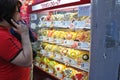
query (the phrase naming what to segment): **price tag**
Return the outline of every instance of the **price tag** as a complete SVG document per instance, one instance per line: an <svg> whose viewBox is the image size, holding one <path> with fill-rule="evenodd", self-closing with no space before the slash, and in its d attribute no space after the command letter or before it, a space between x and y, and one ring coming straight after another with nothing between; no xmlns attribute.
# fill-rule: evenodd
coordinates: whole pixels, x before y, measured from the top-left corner
<svg viewBox="0 0 120 80"><path fill-rule="evenodd" d="M47 36L43 36L43 41L47 41L48 37L47 39Z"/></svg>
<svg viewBox="0 0 120 80"><path fill-rule="evenodd" d="M73 60L75 59L70 59L69 62L69 64L73 65L77 65L77 61Z"/></svg>
<svg viewBox="0 0 120 80"><path fill-rule="evenodd" d="M45 20L42 25L44 25L41 27L46 27L47 26L47 22Z"/></svg>
<svg viewBox="0 0 120 80"><path fill-rule="evenodd" d="M64 45L68 45L69 44L67 40L64 40Z"/></svg>
<svg viewBox="0 0 120 80"><path fill-rule="evenodd" d="M86 23L85 21L76 21L75 24L76 24L75 28L80 29L85 27Z"/></svg>
<svg viewBox="0 0 120 80"><path fill-rule="evenodd" d="M69 27L69 26L71 23L71 21L64 21L65 25L65 26Z"/></svg>
<svg viewBox="0 0 120 80"><path fill-rule="evenodd" d="M44 21L44 23L47 27L47 21Z"/></svg>
<svg viewBox="0 0 120 80"><path fill-rule="evenodd" d="M44 22L45 21L40 21L39 24L43 24Z"/></svg>
<svg viewBox="0 0 120 80"><path fill-rule="evenodd" d="M46 50L40 50L40 54L45 55L46 54Z"/></svg>
<svg viewBox="0 0 120 80"><path fill-rule="evenodd" d="M91 29L91 26L90 19L87 19L85 25L86 23L85 28L90 29Z"/></svg>
<svg viewBox="0 0 120 80"><path fill-rule="evenodd" d="M57 43L57 39L54 38L54 43Z"/></svg>
<svg viewBox="0 0 120 80"><path fill-rule="evenodd" d="M65 76L63 80L73 80L73 79L66 77Z"/></svg>
<svg viewBox="0 0 120 80"><path fill-rule="evenodd" d="M43 41L43 36L40 36L39 39L41 41Z"/></svg>
<svg viewBox="0 0 120 80"><path fill-rule="evenodd" d="M58 27L62 27L62 22L61 21L57 21L57 23L59 23L57 24L58 25ZM59 24L59 25L58 24Z"/></svg>
<svg viewBox="0 0 120 80"><path fill-rule="evenodd" d="M49 68L48 71L48 72L52 74L54 72L53 69Z"/></svg>
<svg viewBox="0 0 120 80"><path fill-rule="evenodd" d="M62 57L62 58L65 63L69 63L69 58L65 56Z"/></svg>
<svg viewBox="0 0 120 80"><path fill-rule="evenodd" d="M76 42L72 40L71 40L68 42L72 44L69 45L72 45Z"/></svg>
<svg viewBox="0 0 120 80"><path fill-rule="evenodd" d="M86 68L90 67L89 66L89 63L87 62L82 62L81 65L81 67Z"/></svg>
<svg viewBox="0 0 120 80"><path fill-rule="evenodd" d="M53 22L55 27L59 26L58 25L58 21L55 21Z"/></svg>
<svg viewBox="0 0 120 80"><path fill-rule="evenodd" d="M47 22L43 21L41 27L46 27L46 23Z"/></svg>
<svg viewBox="0 0 120 80"><path fill-rule="evenodd" d="M54 39L50 37L49 36L49 41L50 43L54 41Z"/></svg>
<svg viewBox="0 0 120 80"><path fill-rule="evenodd" d="M57 75L56 76L61 79L62 79L63 76L62 73L57 73Z"/></svg>
<svg viewBox="0 0 120 80"><path fill-rule="evenodd" d="M60 22L62 23L62 26L65 26L65 21Z"/></svg>
<svg viewBox="0 0 120 80"><path fill-rule="evenodd" d="M88 46L89 43L85 42L82 42L81 45L81 47L88 48L89 48L89 44Z"/></svg>
<svg viewBox="0 0 120 80"><path fill-rule="evenodd" d="M62 56L59 54L55 53L55 55L54 53L55 59L61 59Z"/></svg>
<svg viewBox="0 0 120 80"><path fill-rule="evenodd" d="M46 25L48 28L51 24L52 23L47 21L46 24Z"/></svg>
<svg viewBox="0 0 120 80"><path fill-rule="evenodd" d="M46 37L46 41L49 42L49 37Z"/></svg>
<svg viewBox="0 0 120 80"><path fill-rule="evenodd" d="M64 45L68 46L69 47L74 44L74 41L70 40L64 40Z"/></svg>
<svg viewBox="0 0 120 80"><path fill-rule="evenodd" d="M45 56L52 57L53 57L53 52L47 52L49 53Z"/></svg>
<svg viewBox="0 0 120 80"><path fill-rule="evenodd" d="M88 62L84 62L80 64L80 67L84 69L89 70L89 68L90 64Z"/></svg>
<svg viewBox="0 0 120 80"><path fill-rule="evenodd" d="M39 63L34 64L39 67Z"/></svg>
<svg viewBox="0 0 120 80"><path fill-rule="evenodd" d="M74 21L73 23L76 28L78 25L78 21Z"/></svg>
<svg viewBox="0 0 120 80"><path fill-rule="evenodd" d="M44 22L40 21L38 25L38 27L42 27L42 23Z"/></svg>
<svg viewBox="0 0 120 80"><path fill-rule="evenodd" d="M58 44L62 44L63 40L61 39L55 39L56 42L54 43Z"/></svg>
<svg viewBox="0 0 120 80"><path fill-rule="evenodd" d="M78 45L78 49L90 50L90 43L86 42L79 42Z"/></svg>
<svg viewBox="0 0 120 80"><path fill-rule="evenodd" d="M42 64L41 67L44 71L46 69L46 65Z"/></svg>

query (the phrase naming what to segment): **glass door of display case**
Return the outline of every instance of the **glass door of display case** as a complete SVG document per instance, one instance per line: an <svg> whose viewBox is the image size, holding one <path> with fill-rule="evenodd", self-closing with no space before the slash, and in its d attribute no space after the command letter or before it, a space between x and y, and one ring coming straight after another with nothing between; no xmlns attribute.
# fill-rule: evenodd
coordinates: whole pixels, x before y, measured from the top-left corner
<svg viewBox="0 0 120 80"><path fill-rule="evenodd" d="M59 6L51 8L42 9L40 10L41 11L33 12L30 14L31 18L31 28L37 33L38 37L38 44L37 42L38 48L38 54L35 60L35 67L41 71L45 72L45 73L50 75L59 80L88 80L89 71L90 63L90 55L91 33L91 5L90 3L78 4L80 3L78 0L78 3L74 1L73 0L73 4L69 5L67 4L63 6ZM49 3L44 3L47 5L43 7L45 7L48 5L46 4L51 4L56 1L54 1ZM33 7L35 11L37 8L34 4ZM61 0L61 4L63 4L63 0ZM42 75L41 73L40 77Z"/></svg>
<svg viewBox="0 0 120 80"><path fill-rule="evenodd" d="M88 77L89 68L89 64L90 46L90 35L91 31L90 14L90 4L85 4L87 5L80 5L69 7L60 8L58 9L46 10L39 13L39 12L35 15L37 16L36 20L31 20L31 27L35 29L37 29L38 37L39 42L40 41L39 46L40 44L40 50L39 54L40 60L37 61L39 62L36 62L36 65L43 69L43 70L56 76L61 79L65 80L70 79L70 80L74 80L74 78L77 80L77 77L81 75L80 79L84 78L84 80ZM84 11L81 9L87 9L87 14L84 14ZM35 14L31 14L31 16L32 18Z"/></svg>

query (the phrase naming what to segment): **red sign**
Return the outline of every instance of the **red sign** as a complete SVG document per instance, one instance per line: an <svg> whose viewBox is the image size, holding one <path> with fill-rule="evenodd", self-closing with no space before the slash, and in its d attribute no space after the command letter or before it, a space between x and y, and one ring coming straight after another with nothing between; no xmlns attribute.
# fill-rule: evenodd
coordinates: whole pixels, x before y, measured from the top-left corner
<svg viewBox="0 0 120 80"><path fill-rule="evenodd" d="M33 4L39 3L42 2L49 1L47 0L33 0Z"/></svg>
<svg viewBox="0 0 120 80"><path fill-rule="evenodd" d="M32 6L32 11L39 10L39 9L43 9L56 6L60 5L65 4L76 2L81 1L79 0L65 0L67 1L63 0L52 0L50 1L49 1L42 3Z"/></svg>
<svg viewBox="0 0 120 80"><path fill-rule="evenodd" d="M28 11L29 13L38 12L38 11L49 10L54 8L55 9L55 8L60 8L61 7L75 6L75 5L88 4L88 3L91 3L91 0L42 0L43 2L37 2L37 1L40 1L40 0L36 0L36 2L34 2L35 4L33 4L29 6L29 11ZM34 0L35 1L35 0ZM36 2L37 2L37 3Z"/></svg>

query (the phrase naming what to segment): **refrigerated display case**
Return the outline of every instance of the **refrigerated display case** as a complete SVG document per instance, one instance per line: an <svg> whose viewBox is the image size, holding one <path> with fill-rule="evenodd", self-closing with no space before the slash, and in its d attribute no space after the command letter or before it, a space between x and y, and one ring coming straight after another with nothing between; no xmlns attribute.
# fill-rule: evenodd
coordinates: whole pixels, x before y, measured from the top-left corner
<svg viewBox="0 0 120 80"><path fill-rule="evenodd" d="M90 0L85 0L87 1L81 0L70 0L66 1L62 0L52 0L50 1L46 1L46 2L34 5L31 5L30 17L31 19L30 24L32 29L35 30L38 36L38 41L36 45L37 45L38 54L35 60L34 67L34 80L43 79L47 77L52 79L53 80L88 80L89 71L90 63L90 52L91 32L91 7Z"/></svg>

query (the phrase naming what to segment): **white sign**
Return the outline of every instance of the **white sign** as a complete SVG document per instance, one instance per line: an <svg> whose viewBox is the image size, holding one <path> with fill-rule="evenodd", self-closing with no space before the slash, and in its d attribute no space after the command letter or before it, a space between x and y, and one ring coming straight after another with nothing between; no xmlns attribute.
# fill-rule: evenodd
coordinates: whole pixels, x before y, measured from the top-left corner
<svg viewBox="0 0 120 80"><path fill-rule="evenodd" d="M53 0L49 1L39 4L32 6L32 11L43 9L56 6L60 5L65 4L76 2L81 1L79 0Z"/></svg>
<svg viewBox="0 0 120 80"><path fill-rule="evenodd" d="M120 3L120 0L117 1Z"/></svg>
<svg viewBox="0 0 120 80"><path fill-rule="evenodd" d="M86 4L86 5L79 6L78 13L79 18L81 16L90 16L91 14L91 5L90 4Z"/></svg>

